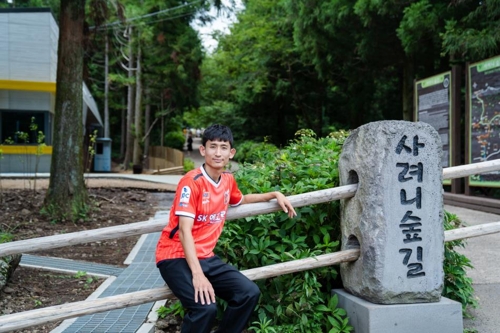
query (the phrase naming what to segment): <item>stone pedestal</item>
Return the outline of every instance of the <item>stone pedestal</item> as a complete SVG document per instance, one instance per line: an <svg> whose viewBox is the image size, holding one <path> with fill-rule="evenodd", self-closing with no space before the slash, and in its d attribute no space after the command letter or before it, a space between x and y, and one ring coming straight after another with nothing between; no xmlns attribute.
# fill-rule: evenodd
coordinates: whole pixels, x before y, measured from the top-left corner
<svg viewBox="0 0 500 333"><path fill-rule="evenodd" d="M349 324L354 327L354 332L359 333L463 333L463 325L461 304L455 301L442 297L439 302L425 303L381 305L372 303L351 294L342 289L334 289L333 293L337 295L339 299L338 307L345 309L349 318Z"/></svg>

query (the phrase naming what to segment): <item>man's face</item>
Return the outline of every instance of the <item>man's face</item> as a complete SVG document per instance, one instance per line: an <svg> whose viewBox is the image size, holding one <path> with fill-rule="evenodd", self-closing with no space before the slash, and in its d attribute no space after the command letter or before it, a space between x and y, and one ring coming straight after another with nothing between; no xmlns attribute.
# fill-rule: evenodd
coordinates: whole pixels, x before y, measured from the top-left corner
<svg viewBox="0 0 500 333"><path fill-rule="evenodd" d="M200 146L200 151L201 155L205 157L205 161L207 165L215 169L222 168L226 166L229 161L229 159L233 157L236 151L233 147L232 149L228 141L220 141L216 140L214 141L208 140L204 146Z"/></svg>

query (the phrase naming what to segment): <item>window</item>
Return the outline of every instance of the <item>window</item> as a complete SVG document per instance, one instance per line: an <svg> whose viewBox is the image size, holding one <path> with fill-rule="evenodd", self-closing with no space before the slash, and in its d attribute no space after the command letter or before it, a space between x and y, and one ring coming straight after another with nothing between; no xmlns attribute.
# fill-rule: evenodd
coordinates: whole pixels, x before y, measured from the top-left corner
<svg viewBox="0 0 500 333"><path fill-rule="evenodd" d="M1 132L0 130L1 139L0 143L4 143L7 140L12 140L16 144L37 144L38 131L41 131L46 136L44 142L46 144L50 143L48 112L30 112L18 111L14 112L10 111L0 112L0 118ZM36 127L36 130L32 130L32 127ZM25 134L24 137L21 133Z"/></svg>

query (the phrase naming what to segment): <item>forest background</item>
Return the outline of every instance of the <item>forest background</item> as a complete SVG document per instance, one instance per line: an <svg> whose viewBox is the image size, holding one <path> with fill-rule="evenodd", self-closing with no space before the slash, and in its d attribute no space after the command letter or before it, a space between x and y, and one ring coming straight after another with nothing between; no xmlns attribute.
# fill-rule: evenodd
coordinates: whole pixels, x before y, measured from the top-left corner
<svg viewBox="0 0 500 333"><path fill-rule="evenodd" d="M499 54L500 28L500 0L435 0L402 1L358 0L244 0L229 34L214 33L219 45L211 53L203 49L200 36L192 25L212 22L210 10L216 8L222 16L237 7L231 0L227 6L220 0L140 0L95 0L81 1L59 0L0 0L0 7L50 7L59 24L58 66L54 123L54 136L50 182L43 209L55 219L75 219L88 213L88 198L83 180L84 138L81 126L73 119L82 119L81 81L86 82L103 114L104 126L97 136L112 138L112 157L126 169L142 163L151 144L182 149L185 141L182 129L203 127L215 122L222 122L232 127L237 145L247 140L270 143L280 147L287 145L299 129L310 129L321 138L338 129L351 129L375 120L411 120L414 81L454 68L464 72L465 64Z"/></svg>
<svg viewBox="0 0 500 333"><path fill-rule="evenodd" d="M461 0L444 1L304 0L245 0L228 35L214 33L219 45L210 54L203 48L200 36L191 24L210 22L209 10L214 6L225 16L235 5L224 6L219 0L166 1L150 0L87 0L85 10L84 79L91 90L102 112L105 126L100 136L113 138L113 158L122 161L124 168L139 163L150 145L164 145L183 148L182 129L204 127L213 122L223 122L232 127L237 141L247 140L266 141L285 146L299 128L308 128L323 137L333 130L355 128L367 122L385 119L411 119L413 103L413 81L449 70L453 66L460 66L498 54L500 35L500 0L479 1ZM60 0L4 0L1 7L50 7L58 20L60 13Z"/></svg>

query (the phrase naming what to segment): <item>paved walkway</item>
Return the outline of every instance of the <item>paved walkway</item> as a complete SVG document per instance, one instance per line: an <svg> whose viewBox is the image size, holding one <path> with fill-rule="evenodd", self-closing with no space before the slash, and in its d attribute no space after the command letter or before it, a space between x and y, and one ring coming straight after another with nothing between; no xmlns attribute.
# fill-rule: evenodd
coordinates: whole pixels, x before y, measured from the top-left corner
<svg viewBox="0 0 500 333"><path fill-rule="evenodd" d="M125 268L65 259L28 255L22 255L21 265L59 271L75 273L79 271L84 271L89 274L108 278L88 299L92 299L124 294L163 286L164 282L157 270L154 260L155 249L160 233L158 232L141 236L137 244L125 262L129 266ZM99 333L105 332L116 333L154 332L155 311L153 309L155 302L85 316L65 321L51 333L88 333L92 332ZM170 206L173 199L173 193L164 193L159 206ZM168 211L160 211L155 214L155 219L168 218Z"/></svg>
<svg viewBox="0 0 500 333"><path fill-rule="evenodd" d="M478 300L479 307L471 312L475 319L465 319L464 324L465 328L476 329L478 333L496 333L500 332L500 318L499 314L500 298L500 233L493 234L474 238L469 238L466 242L466 247L462 249L456 249L470 259L474 268L468 271L468 276L473 280L474 293ZM461 219L468 225L476 225L500 221L499 215L457 207L445 205L445 210L457 215Z"/></svg>

